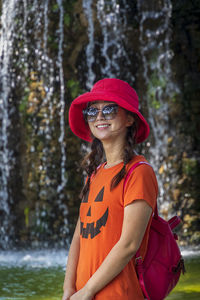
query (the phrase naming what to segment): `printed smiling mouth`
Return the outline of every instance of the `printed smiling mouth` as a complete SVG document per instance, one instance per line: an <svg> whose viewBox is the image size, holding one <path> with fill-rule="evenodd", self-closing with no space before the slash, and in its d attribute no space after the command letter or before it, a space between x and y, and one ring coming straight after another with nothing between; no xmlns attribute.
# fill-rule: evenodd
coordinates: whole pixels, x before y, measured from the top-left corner
<svg viewBox="0 0 200 300"><path fill-rule="evenodd" d="M101 227L106 225L108 217L108 207L105 212L96 222L96 226L94 226L95 222L89 223L87 223L85 228L84 229L84 224L85 223L81 222L81 226L80 235L82 235L82 237L87 239L90 234L92 240L95 236L97 236L101 231Z"/></svg>

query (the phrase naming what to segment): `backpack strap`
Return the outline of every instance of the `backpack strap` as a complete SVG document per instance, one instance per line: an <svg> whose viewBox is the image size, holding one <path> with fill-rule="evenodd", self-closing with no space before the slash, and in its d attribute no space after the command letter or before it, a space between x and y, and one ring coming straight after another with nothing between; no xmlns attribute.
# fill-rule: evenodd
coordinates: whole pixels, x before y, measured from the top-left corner
<svg viewBox="0 0 200 300"><path fill-rule="evenodd" d="M136 270L136 274L137 272L139 282L145 299L150 300L150 298L147 292L145 285L143 274L143 261L141 255L140 257L140 253L139 248L135 255L135 259L136 265L135 264ZM126 176L124 182L123 191L124 193L125 187L125 186L130 176L135 168L142 164L144 164L148 165L152 167L150 164L144 161L140 161L140 162L135 163L129 170ZM158 214L157 201L156 204L154 211L154 218L158 218Z"/></svg>
<svg viewBox="0 0 200 300"><path fill-rule="evenodd" d="M172 231L174 230L172 229L174 229L181 223L181 219L177 216L175 216L171 218L168 222Z"/></svg>
<svg viewBox="0 0 200 300"><path fill-rule="evenodd" d="M150 298L147 291L145 284L144 277L144 272L142 258L141 256L137 258L136 257L136 262L135 269L136 267L136 272L140 286L143 294L145 298L145 300L150 300Z"/></svg>
<svg viewBox="0 0 200 300"><path fill-rule="evenodd" d="M123 191L124 194L125 187L128 180L130 176L134 170L136 168L140 165L143 164L150 165L148 166L152 167L151 164L147 163L149 162L144 161L140 161L136 163L128 170L128 174L127 172L124 182ZM154 217L157 218L158 218L158 214L157 201L156 204L154 211Z"/></svg>
<svg viewBox="0 0 200 300"><path fill-rule="evenodd" d="M135 168L142 164L145 164L151 166L150 164L144 161L140 161L136 163L129 169L127 174L126 175L124 183L124 189L125 187L125 186L131 174Z"/></svg>

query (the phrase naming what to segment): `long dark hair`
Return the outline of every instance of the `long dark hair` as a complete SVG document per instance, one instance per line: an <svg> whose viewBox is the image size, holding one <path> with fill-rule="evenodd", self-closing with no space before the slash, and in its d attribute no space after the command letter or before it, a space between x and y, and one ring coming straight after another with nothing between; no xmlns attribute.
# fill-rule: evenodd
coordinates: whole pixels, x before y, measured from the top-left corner
<svg viewBox="0 0 200 300"><path fill-rule="evenodd" d="M84 159L81 165L86 172L88 176L88 179L81 192L80 197L81 199L85 197L89 190L91 178L92 174L96 174L98 166L104 161L104 151L102 143L99 139L95 138L94 138L91 145L91 151ZM126 166L131 160L135 154L134 149L135 149L136 141L136 136L138 128L138 119L137 115L133 114L132 114L134 118L134 122L131 126L127 128L127 132L126 136L124 149L123 154L123 160L124 164L122 168L113 178L111 182L110 189L111 190L113 190L120 182L124 177L126 173Z"/></svg>

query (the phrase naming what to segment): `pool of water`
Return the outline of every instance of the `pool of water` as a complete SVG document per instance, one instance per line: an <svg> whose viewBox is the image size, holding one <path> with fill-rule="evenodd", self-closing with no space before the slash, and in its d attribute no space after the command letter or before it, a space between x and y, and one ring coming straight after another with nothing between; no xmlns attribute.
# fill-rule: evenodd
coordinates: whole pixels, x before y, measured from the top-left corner
<svg viewBox="0 0 200 300"><path fill-rule="evenodd" d="M0 300L24 300L28 299L37 300L54 300L61 299L62 293L62 286L64 278L65 268L67 257L67 251L63 250L59 251L53 250L42 250L40 251L25 251L15 252L11 251L5 252L0 252Z"/></svg>
<svg viewBox="0 0 200 300"><path fill-rule="evenodd" d="M40 250L42 251L0 252L0 300L24 300L28 299L33 300L60 300L62 296L62 286L64 278L65 267L67 258L67 251L63 250L59 251L53 250ZM183 277L182 275L178 284L171 294L167 298L167 300L200 300L200 252L198 251L182 251L185 261L187 272Z"/></svg>

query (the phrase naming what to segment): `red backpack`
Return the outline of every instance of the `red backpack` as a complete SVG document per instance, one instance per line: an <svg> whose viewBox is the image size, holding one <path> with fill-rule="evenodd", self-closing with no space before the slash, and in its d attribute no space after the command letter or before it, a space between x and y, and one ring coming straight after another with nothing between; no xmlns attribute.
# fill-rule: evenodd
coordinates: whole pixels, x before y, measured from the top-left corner
<svg viewBox="0 0 200 300"><path fill-rule="evenodd" d="M139 282L144 295L145 299L150 300L161 300L165 298L176 285L179 279L182 270L183 275L185 271L184 265L184 261L181 255L180 250L176 241L178 239L177 235L172 231L181 221L179 217L175 216L168 221L166 221L158 215L158 210L156 205L152 219L149 236L147 251L144 260L140 255L140 250L138 250L135 256L136 266L136 270ZM149 164L146 162L138 162L131 167L126 176L124 184L124 188L129 177L135 168L142 164Z"/></svg>

